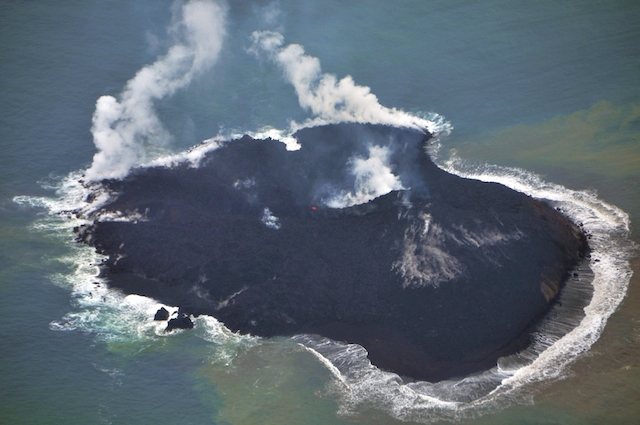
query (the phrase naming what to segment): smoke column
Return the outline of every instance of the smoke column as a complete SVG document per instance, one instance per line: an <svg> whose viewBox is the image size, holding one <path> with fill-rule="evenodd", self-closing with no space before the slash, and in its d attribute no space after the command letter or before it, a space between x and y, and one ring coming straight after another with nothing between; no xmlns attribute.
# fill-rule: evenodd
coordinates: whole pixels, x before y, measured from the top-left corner
<svg viewBox="0 0 640 425"><path fill-rule="evenodd" d="M369 146L369 158L353 157L350 160L351 172L355 177L355 186L353 191L342 191L326 201L326 205L332 208L342 208L366 203L393 190L400 190L405 189L402 184L399 177L393 174L389 161L389 151L387 147L381 146Z"/></svg>
<svg viewBox="0 0 640 425"><path fill-rule="evenodd" d="M112 96L103 96L98 99L93 117L92 132L95 146L99 150L94 156L92 165L86 170L85 176L88 181L95 181L107 178L121 179L127 174L130 168L146 161L146 146L165 147L171 140L171 136L161 123L154 109L154 101L170 96L178 90L188 86L194 77L211 68L218 56L226 33L225 29L226 7L210 0L193 0L180 7L178 18L168 31L172 34L177 34L175 44L168 50L167 54L152 64L144 67L128 82L124 90L117 99Z"/></svg>
<svg viewBox="0 0 640 425"><path fill-rule="evenodd" d="M252 45L250 51L256 54L263 53L283 70L285 78L294 86L301 107L311 112L316 117L301 124L292 122L292 133L301 128L333 123L348 122L382 124L426 130L432 133L439 133L450 130L448 124L419 118L396 108L388 108L380 105L376 96L371 92L369 87L356 85L350 75L339 80L332 74L322 73L319 58L306 55L303 47L297 43L284 46L284 37L280 33L272 31L257 31L252 34Z"/></svg>

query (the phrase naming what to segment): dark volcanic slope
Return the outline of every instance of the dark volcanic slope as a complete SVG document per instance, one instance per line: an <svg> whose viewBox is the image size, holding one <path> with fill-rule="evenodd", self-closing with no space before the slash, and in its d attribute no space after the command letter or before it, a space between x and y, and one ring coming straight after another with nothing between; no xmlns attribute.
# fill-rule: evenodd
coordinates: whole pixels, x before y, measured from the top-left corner
<svg viewBox="0 0 640 425"><path fill-rule="evenodd" d="M120 194L105 210L142 214L146 219L135 223L99 221L79 231L79 238L110 257L106 264L111 285L129 293L143 294L182 308L186 313L214 315L232 330L264 336L312 333L365 346L374 365L406 376L434 381L494 366L497 357L521 348L528 343L527 329L545 313L567 275L587 248L582 232L551 207L500 185L459 178L436 168L424 151L425 136L415 131L381 126L342 124L302 130L296 135L303 148L289 153L280 142L243 137L209 154L202 168L156 168L136 170L124 181L108 181L103 184ZM353 158L368 158L370 146L387 147L390 163L408 191L395 191L362 205L341 209L326 208L321 200L354 186Z"/></svg>

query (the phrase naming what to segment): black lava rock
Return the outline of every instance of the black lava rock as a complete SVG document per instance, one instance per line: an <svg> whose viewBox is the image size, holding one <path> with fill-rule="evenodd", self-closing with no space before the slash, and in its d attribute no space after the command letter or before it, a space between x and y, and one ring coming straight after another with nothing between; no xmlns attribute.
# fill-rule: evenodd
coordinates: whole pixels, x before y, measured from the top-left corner
<svg viewBox="0 0 640 425"><path fill-rule="evenodd" d="M103 181L103 186L119 195L103 208L139 217L131 221L99 221L78 230L78 240L92 245L107 257L110 284L128 293L144 294L194 315L211 314L232 330L266 337L310 333L365 346L374 365L403 375L435 381L492 367L499 356L515 352L529 344L529 329L547 312L567 276L586 251L586 240L581 230L551 206L501 185L460 178L439 169L424 151L429 136L414 130L359 124L341 124L300 130L296 135L303 148L288 152L281 142L243 137L209 153L199 168L185 166L136 169L123 181ZM404 187L360 205L330 209L331 201L353 199L358 190L366 194L372 177L388 178L392 171ZM167 330L178 324L193 324L183 315L170 321Z"/></svg>
<svg viewBox="0 0 640 425"><path fill-rule="evenodd" d="M193 329L194 325L192 321L189 316L183 313L179 313L177 317L170 319L167 324L165 331L169 332L175 329Z"/></svg>
<svg viewBox="0 0 640 425"><path fill-rule="evenodd" d="M164 321L168 319L169 319L169 311L167 310L163 307L161 307L156 313L154 317L154 320L157 321Z"/></svg>

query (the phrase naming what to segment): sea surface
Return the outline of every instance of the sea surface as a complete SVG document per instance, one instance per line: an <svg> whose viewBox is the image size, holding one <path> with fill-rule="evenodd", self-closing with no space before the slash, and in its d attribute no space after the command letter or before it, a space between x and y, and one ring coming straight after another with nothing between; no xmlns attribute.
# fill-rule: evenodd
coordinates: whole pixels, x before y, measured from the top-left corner
<svg viewBox="0 0 640 425"><path fill-rule="evenodd" d="M398 423L529 424L632 424L640 422L640 288L637 223L640 219L640 4L635 1L382 1L222 1L0 0L0 415L0 424L394 424ZM218 139L248 133L286 139L296 127L341 121L372 122L427 127L439 136L431 154L442 168L461 175L504 184L553 203L592 234L592 259L583 266L593 297L578 319L554 322L536 336L536 348L483 374L435 385L407 381L369 366L358 346L331 346L330 342L285 338L266 340L231 333L212 317L197 317L194 331L166 334L150 319L159 305L154 300L111 292L96 275L99 255L74 241L73 227L82 223L82 214L68 213L86 207L84 181L124 176L131 167L195 159Z"/></svg>

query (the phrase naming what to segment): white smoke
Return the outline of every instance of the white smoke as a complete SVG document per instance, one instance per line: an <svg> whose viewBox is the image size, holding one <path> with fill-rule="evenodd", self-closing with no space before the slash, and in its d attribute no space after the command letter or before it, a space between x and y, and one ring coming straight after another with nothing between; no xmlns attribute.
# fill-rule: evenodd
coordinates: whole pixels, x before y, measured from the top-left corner
<svg viewBox="0 0 640 425"><path fill-rule="evenodd" d="M397 176L393 174L391 166L389 164L389 151L387 147L379 146L371 146L369 149L369 158L357 157L350 159L352 173L356 176L355 183L354 192L342 192L327 201L326 205L332 208L342 208L365 203L394 190L400 190L404 189L400 180Z"/></svg>
<svg viewBox="0 0 640 425"><path fill-rule="evenodd" d="M226 32L225 27L226 7L211 0L191 0L179 9L179 15L170 29L170 33L176 35L176 42L165 55L152 64L144 67L127 84L125 89L117 99L112 96L103 96L98 99L93 117L92 131L94 143L98 150L85 174L86 180L95 181L107 178L123 178L132 167L146 161L147 148L162 147L171 141L171 136L161 123L154 109L154 101L170 96L178 90L187 86L193 78L211 67L218 57Z"/></svg>
<svg viewBox="0 0 640 425"><path fill-rule="evenodd" d="M285 77L295 88L301 107L311 112L316 117L303 123L292 123L291 128L292 132L302 128L334 123L347 122L382 124L404 127L416 128L434 133L448 130L449 126L442 122L424 119L395 108L388 108L380 105L376 96L371 92L369 87L356 85L350 75L339 80L332 74L323 74L318 58L306 55L303 47L295 43L283 47L284 39L281 33L270 31L257 31L252 34L252 45L249 50L256 54L263 52L283 70Z"/></svg>
<svg viewBox="0 0 640 425"><path fill-rule="evenodd" d="M269 208L264 208L263 213L261 220L263 224L268 227L274 229L280 229L281 225L279 222L279 218L273 215Z"/></svg>
<svg viewBox="0 0 640 425"><path fill-rule="evenodd" d="M401 110L382 106L369 87L356 85L351 76L347 76L339 80L332 74L322 73L319 59L305 54L304 48L297 44L284 45L284 38L281 33L272 31L257 31L252 33L252 44L249 51L257 55L264 54L281 68L287 81L292 84L297 94L300 106L311 113L313 117L302 123L292 122L290 126L291 134L302 128L346 122L380 124L401 127L415 128L435 135L448 133L452 127L436 114L431 120L412 115ZM327 206L337 208L347 207L368 202L393 190L403 189L400 179L394 175L388 161L389 153L386 148L375 146L369 149L369 158L351 158L352 172L356 178L353 192L342 191L325 202Z"/></svg>

